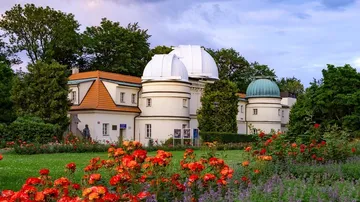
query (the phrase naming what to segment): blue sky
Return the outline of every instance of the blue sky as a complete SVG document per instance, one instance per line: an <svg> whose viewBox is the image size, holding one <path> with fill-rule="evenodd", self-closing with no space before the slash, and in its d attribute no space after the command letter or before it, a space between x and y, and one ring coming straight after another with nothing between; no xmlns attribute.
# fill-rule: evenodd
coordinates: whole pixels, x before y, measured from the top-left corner
<svg viewBox="0 0 360 202"><path fill-rule="evenodd" d="M250 61L257 61L274 69L279 77L290 77L294 76L302 80L305 86L314 78L321 78L321 71L328 64L342 65L346 63L360 69L360 28L359 24L360 16L360 1L354 0L196 0L50 0L8 0L0 5L0 13L10 8L16 3L33 3L37 5L48 6L67 12L71 12L82 25L82 29L87 26L98 25L102 17L115 21L119 21L122 25L126 25L130 22L139 22L140 27L149 29L151 46L166 45L195 44L213 48L233 48Z"/></svg>

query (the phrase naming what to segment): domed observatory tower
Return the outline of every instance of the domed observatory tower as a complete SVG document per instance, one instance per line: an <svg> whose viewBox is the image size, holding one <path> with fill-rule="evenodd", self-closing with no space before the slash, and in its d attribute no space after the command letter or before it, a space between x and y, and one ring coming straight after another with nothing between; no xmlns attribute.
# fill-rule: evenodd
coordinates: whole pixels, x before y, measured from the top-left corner
<svg viewBox="0 0 360 202"><path fill-rule="evenodd" d="M172 54L166 55L155 55L149 63L145 67L142 78L142 90L139 102L139 106L142 112L140 116L136 118L137 122L137 137L143 144L147 145L150 138L154 140L164 141L172 137L175 129L180 129L185 125L189 125L189 112L190 84L188 78L188 73L186 68L176 55Z"/></svg>
<svg viewBox="0 0 360 202"><path fill-rule="evenodd" d="M281 103L280 90L275 82L265 78L261 78L255 80L251 82L247 89L246 94L246 98L248 99L248 103L246 109L246 118L248 126L251 124L255 129L260 129L266 133L270 133L272 129L276 131L281 130L281 110L282 106ZM249 131L250 135L256 131Z"/></svg>
<svg viewBox="0 0 360 202"><path fill-rule="evenodd" d="M216 80L218 80L218 69L216 64L214 60L210 54L204 50L201 46L195 45L179 45L181 46L174 47L174 50L169 54L174 54L178 56L185 66L187 70L189 77L189 81L191 84L190 92L191 90L190 109L190 119L191 117L189 128L196 129L198 128L197 114L197 110L201 107L201 102L200 100L206 83L212 83Z"/></svg>

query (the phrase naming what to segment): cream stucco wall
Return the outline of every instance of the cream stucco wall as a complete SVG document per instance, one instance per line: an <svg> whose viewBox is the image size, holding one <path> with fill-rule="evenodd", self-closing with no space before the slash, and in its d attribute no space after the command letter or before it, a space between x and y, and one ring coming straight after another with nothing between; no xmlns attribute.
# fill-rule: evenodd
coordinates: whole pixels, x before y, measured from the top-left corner
<svg viewBox="0 0 360 202"><path fill-rule="evenodd" d="M104 84L110 95L114 101L117 105L133 106L137 106L137 102L138 98L137 99L139 88L126 86L119 85L111 82L106 81L102 81ZM121 102L120 97L120 93L125 93L124 96L124 102ZM135 94L135 103L132 102L132 95Z"/></svg>
<svg viewBox="0 0 360 202"><path fill-rule="evenodd" d="M249 97L248 102L246 109L246 120L249 126L251 124L254 128L259 129L267 133L270 133L272 128L276 131L280 130L281 128L281 111L282 107L280 103L281 103L281 99L279 98L250 98ZM254 114L254 109L257 109L257 114Z"/></svg>
<svg viewBox="0 0 360 202"><path fill-rule="evenodd" d="M85 127L85 124L88 124L90 131L91 136L94 140L115 142L119 140L118 139L120 132L120 124L126 124L127 128L123 130L123 140L132 140L134 132L134 117L138 114L134 113L111 112L103 111L89 111L85 112L71 112L73 113L77 113L78 117L81 122L78 124L78 128L82 131ZM109 123L109 136L104 136L102 132L103 127L103 123ZM112 125L117 125L116 130L112 130Z"/></svg>
<svg viewBox="0 0 360 202"><path fill-rule="evenodd" d="M76 99L74 103L76 105L80 104L88 91L90 88L93 82L94 81L90 81L86 82L80 83L77 85L70 85L69 87L70 93L69 91L68 99L71 100L72 96L72 92L76 92Z"/></svg>
<svg viewBox="0 0 360 202"><path fill-rule="evenodd" d="M237 133L240 134L247 134L247 128L246 124L247 125L245 121L237 121L237 131L238 129Z"/></svg>
<svg viewBox="0 0 360 202"><path fill-rule="evenodd" d="M136 140L140 141L143 145L148 145L149 140L150 139L146 137L146 124L150 124L151 126L151 138L155 141L156 139L159 143L164 142L168 139L172 137L174 133L174 129L182 129L182 125L185 124L189 125L189 119L174 118L164 117L165 118L159 117L140 117L135 119L137 120L136 124L137 126L136 129Z"/></svg>

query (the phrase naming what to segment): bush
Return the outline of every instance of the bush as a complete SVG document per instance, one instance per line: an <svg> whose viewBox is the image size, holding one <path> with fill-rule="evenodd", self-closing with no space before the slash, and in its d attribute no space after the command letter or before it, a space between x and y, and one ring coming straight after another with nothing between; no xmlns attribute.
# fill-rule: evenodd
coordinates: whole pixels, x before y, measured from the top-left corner
<svg viewBox="0 0 360 202"><path fill-rule="evenodd" d="M200 132L200 136L204 142L213 142L215 141L221 143L240 143L253 142L256 140L254 135L248 135L232 133L214 132Z"/></svg>
<svg viewBox="0 0 360 202"><path fill-rule="evenodd" d="M20 140L28 142L36 142L41 144L51 142L54 138L61 139L62 133L59 125L44 123L44 121L39 118L35 117L20 117L12 123L6 127L6 131L3 136L5 141L13 141Z"/></svg>

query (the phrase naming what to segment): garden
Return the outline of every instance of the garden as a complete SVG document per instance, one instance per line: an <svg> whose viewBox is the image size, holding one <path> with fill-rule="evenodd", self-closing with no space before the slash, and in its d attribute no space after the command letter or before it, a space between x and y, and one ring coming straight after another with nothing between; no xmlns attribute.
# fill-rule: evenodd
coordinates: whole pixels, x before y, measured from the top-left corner
<svg viewBox="0 0 360 202"><path fill-rule="evenodd" d="M286 134L274 133L267 135L262 132L253 137L254 141L244 143L241 150L227 150L217 142L204 142L200 148L193 148L182 151L171 151L169 147L166 152L163 148L145 148L137 141L124 141L121 145L107 144L101 144L107 152L98 151L93 153L75 149L74 145L96 145L100 143L84 143L71 136L57 144L69 149L61 153L52 149L37 150L41 147L29 146L25 143L9 143L13 149L2 150L0 165L0 186L1 194L0 201L358 201L360 197L360 169L360 158L359 154L360 146L357 140L334 128L330 131L323 134L318 140L312 139L319 135L318 126L316 123L313 128L313 135L307 140L299 138L291 139ZM31 147L37 148L33 155L25 155L22 150L31 151ZM70 153L71 148L75 153Z"/></svg>

